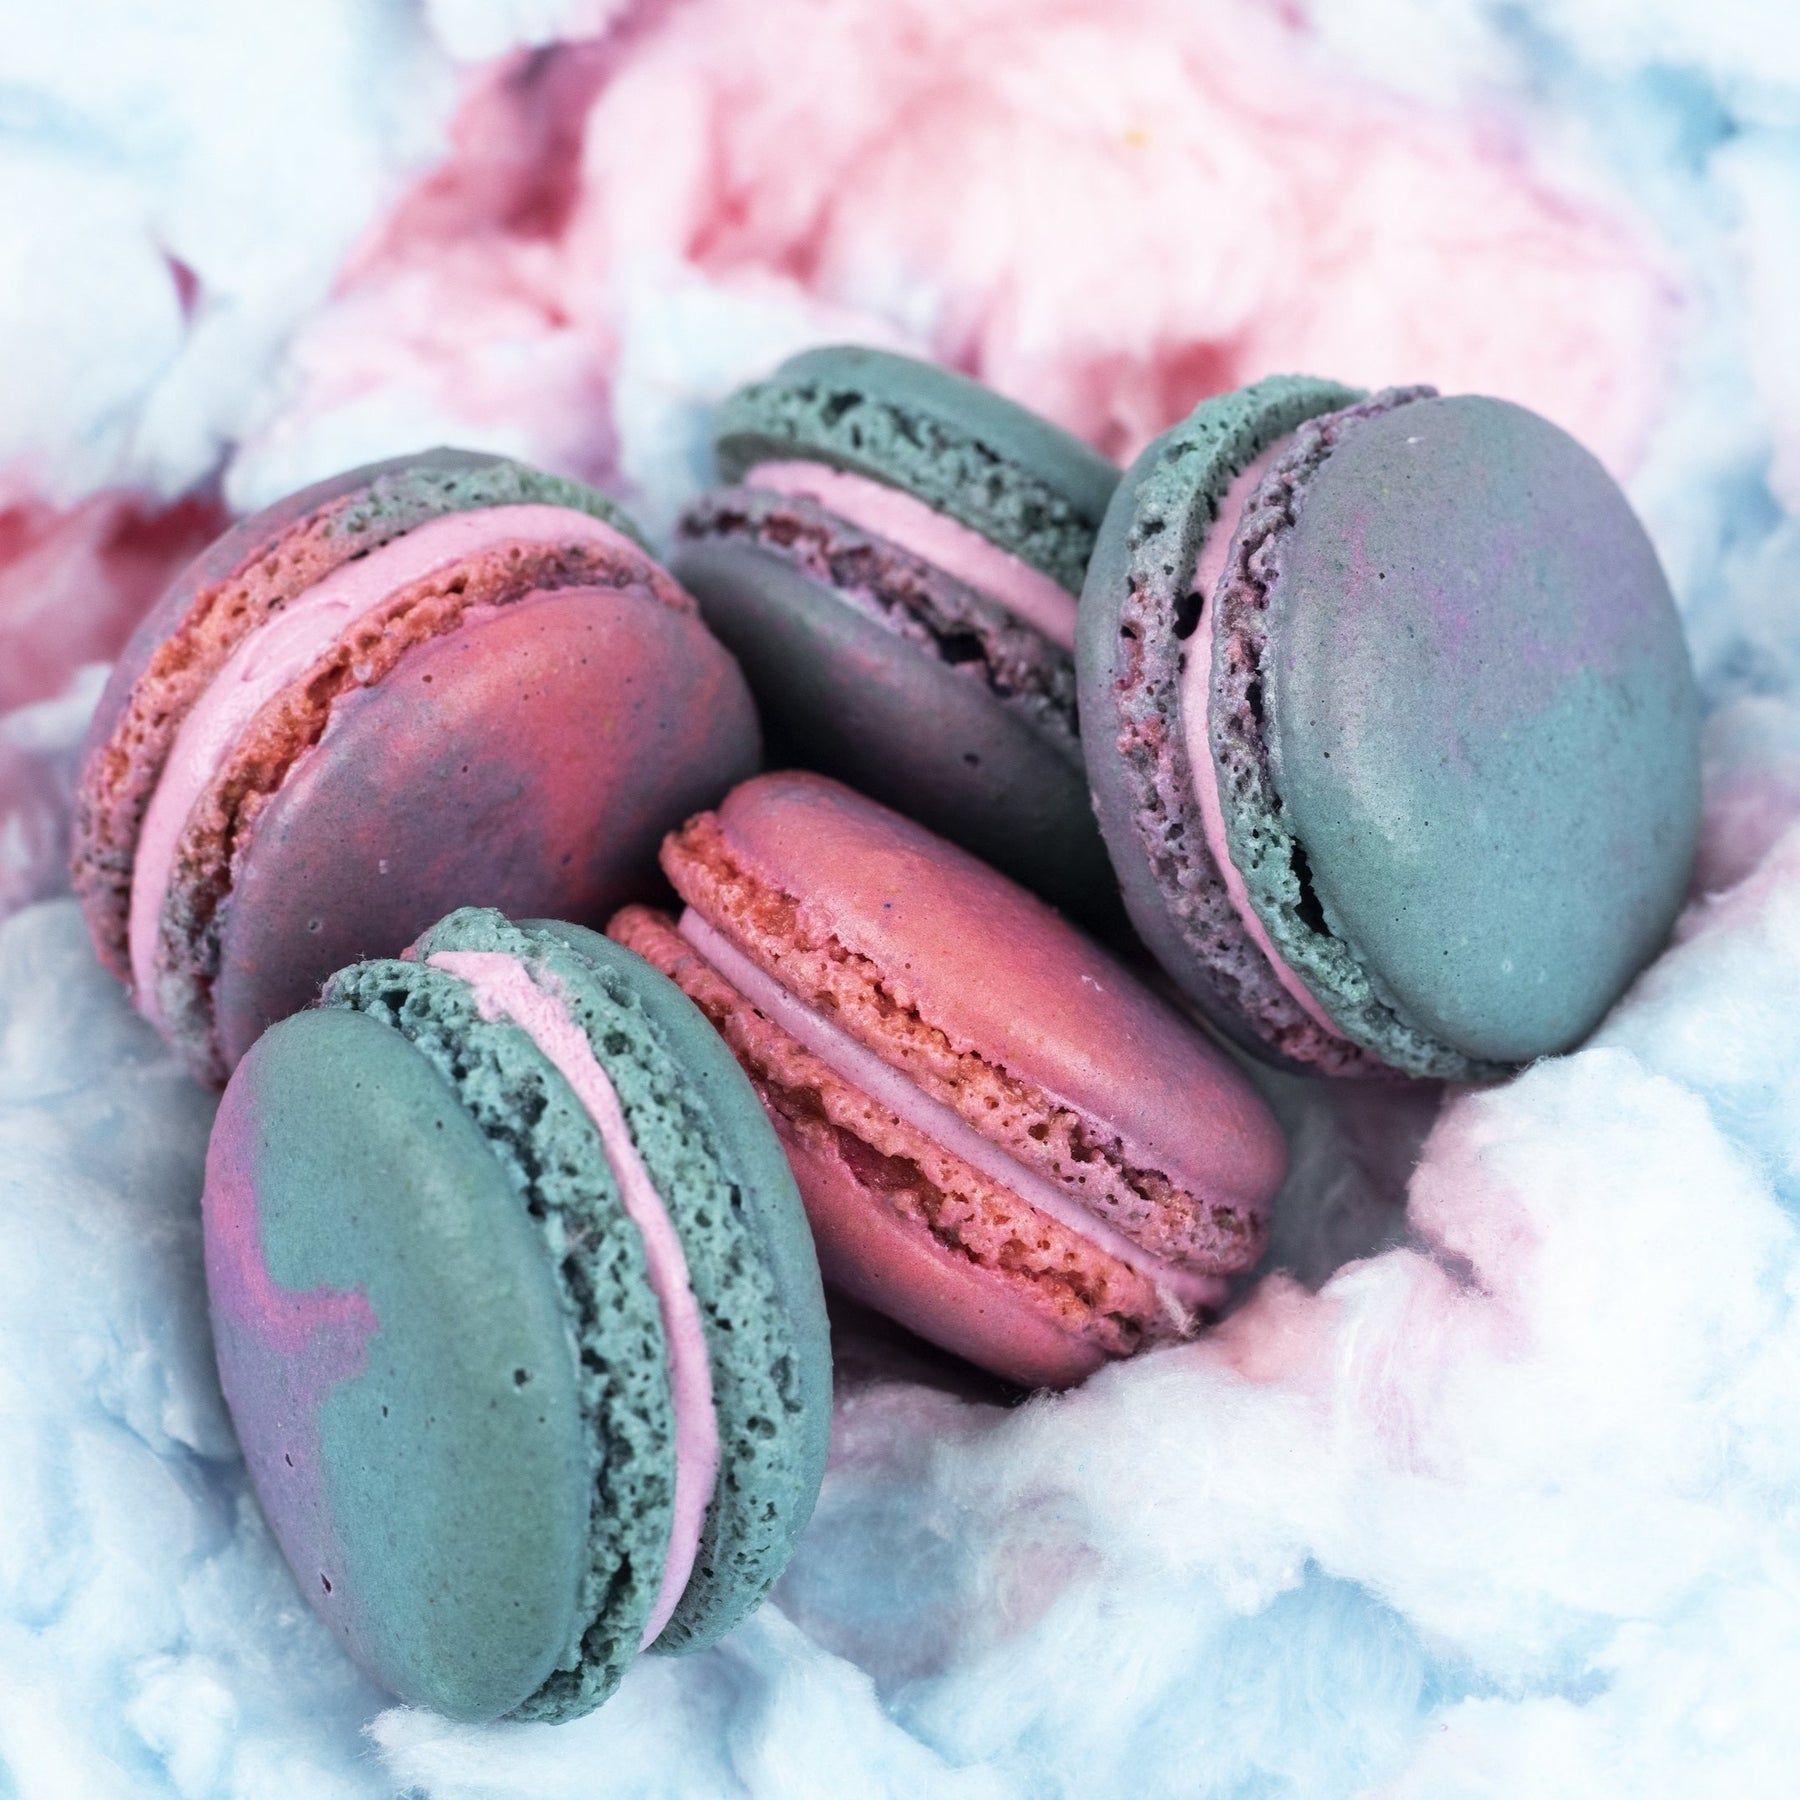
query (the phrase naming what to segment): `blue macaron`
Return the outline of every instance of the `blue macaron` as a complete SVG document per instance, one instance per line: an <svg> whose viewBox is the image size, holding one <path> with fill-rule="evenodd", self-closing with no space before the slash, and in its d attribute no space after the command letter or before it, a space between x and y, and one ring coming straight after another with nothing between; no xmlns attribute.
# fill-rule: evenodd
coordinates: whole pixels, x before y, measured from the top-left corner
<svg viewBox="0 0 1800 1800"><path fill-rule="evenodd" d="M786 1563L822 1480L830 1413L830 1358L817 1263L791 1174L753 1090L704 1018L672 984L631 953L585 929L465 909L432 928L403 959L361 963L331 978L320 1006L272 1027L238 1065L219 1110L208 1161L204 1211L208 1278L221 1378L260 1500L302 1591L365 1670L401 1699L463 1720L572 1718L603 1701L641 1649L690 1650L710 1644L753 1609Z"/></svg>

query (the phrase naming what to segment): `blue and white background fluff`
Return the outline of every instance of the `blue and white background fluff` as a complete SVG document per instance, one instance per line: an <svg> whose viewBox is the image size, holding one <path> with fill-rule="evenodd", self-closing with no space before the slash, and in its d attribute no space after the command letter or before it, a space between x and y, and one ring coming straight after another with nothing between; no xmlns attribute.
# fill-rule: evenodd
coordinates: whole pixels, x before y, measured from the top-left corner
<svg viewBox="0 0 1800 1800"><path fill-rule="evenodd" d="M1800 15L1774 0L1229 0L895 0L510 0L26 0L8 16L0 68L0 848L0 1449L0 1792L25 1796L931 1796L1783 1794L1800 1780L1800 78ZM660 529L698 475L709 401L797 343L848 335L916 346L981 372L1122 454L1210 389L1281 366L1516 394L1590 438L1644 508L1683 608L1708 702L1706 834L1694 897L1673 943L1587 1047L1489 1092L1433 1101L1282 1089L1297 1156L1268 1273L1214 1336L1008 1411L965 1397L876 1346L845 1373L824 1499L775 1602L713 1653L643 1662L604 1711L572 1726L465 1729L384 1704L306 1611L257 1515L210 1367L196 1208L211 1102L184 1080L93 961L59 871L72 747L150 563L216 518L334 467L439 439L495 445L608 482Z"/></svg>

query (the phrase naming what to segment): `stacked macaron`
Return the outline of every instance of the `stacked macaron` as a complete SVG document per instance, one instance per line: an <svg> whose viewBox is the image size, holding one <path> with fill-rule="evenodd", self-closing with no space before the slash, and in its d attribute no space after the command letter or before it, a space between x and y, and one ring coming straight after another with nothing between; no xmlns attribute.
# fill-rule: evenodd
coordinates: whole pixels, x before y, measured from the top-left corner
<svg viewBox="0 0 1800 1800"><path fill-rule="evenodd" d="M836 347L807 351L725 401L714 424L715 457L727 485L704 496L685 516L673 565L714 631L739 658L770 730L772 757L835 775L969 848L1063 905L1091 914L1116 904L1087 796L1076 724L1074 659L1077 595L1118 470L1069 435L993 392L939 367L871 349Z"/></svg>
<svg viewBox="0 0 1800 1800"><path fill-rule="evenodd" d="M1364 397L1331 383L1282 376L1207 402L1144 450L1118 488L1086 580L1079 647L1084 738L1094 797L1132 921L1172 978L1223 1030L1281 1065L1317 1073L1482 1079L1580 1042L1664 939L1685 892L1699 822L1698 702L1679 621L1653 549L1624 496L1588 452L1542 418L1506 402L1408 388Z"/></svg>
<svg viewBox="0 0 1800 1800"><path fill-rule="evenodd" d="M570 1718L601 1702L642 1647L691 1650L713 1642L751 1609L779 1572L810 1512L823 1469L830 1407L829 1354L816 1264L791 1176L748 1083L695 1008L650 967L592 932L465 910L429 930L404 960L365 962L332 977L320 1005L271 1029L238 1065L221 1105L208 1159L205 1204L207 1271L221 1377L262 1505L306 1596L368 1672L399 1697L462 1718Z"/></svg>
<svg viewBox="0 0 1800 1800"><path fill-rule="evenodd" d="M949 843L823 777L793 773L757 777L668 839L662 862L687 907L677 922L641 906L621 912L610 932L673 977L714 1021L757 1085L793 1162L828 1279L930 1338L1000 1374L1029 1385L1067 1385L1113 1358L1189 1335L1224 1299L1228 1277L1255 1264L1285 1157L1277 1125L1235 1069L1089 939L1028 893Z"/></svg>
<svg viewBox="0 0 1800 1800"><path fill-rule="evenodd" d="M132 986L138 1004L203 1078L218 1082L265 1026L308 1002L331 969L359 955L392 952L454 904L476 901L579 918L599 918L653 876L655 844L670 825L756 766L760 747L754 710L737 669L619 511L593 490L492 456L440 450L357 470L304 491L235 527L176 580L121 656L91 729L75 815L74 878L102 959Z"/></svg>

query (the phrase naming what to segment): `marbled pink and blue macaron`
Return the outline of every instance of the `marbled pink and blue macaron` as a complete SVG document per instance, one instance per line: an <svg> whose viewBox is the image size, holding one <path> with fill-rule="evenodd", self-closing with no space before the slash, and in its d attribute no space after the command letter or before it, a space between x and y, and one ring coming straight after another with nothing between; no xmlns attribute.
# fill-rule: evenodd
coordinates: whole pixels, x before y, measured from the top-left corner
<svg viewBox="0 0 1800 1800"><path fill-rule="evenodd" d="M1073 652L1077 594L1117 472L1110 462L1043 419L972 381L932 364L862 347L809 350L727 399L715 420L714 449L726 485L705 495L685 516L673 565L713 629L741 660L770 732L771 759L835 775L970 849L1058 903L1094 915L1117 905L1086 790L1077 732Z"/></svg>
<svg viewBox="0 0 1800 1800"><path fill-rule="evenodd" d="M356 470L304 491L236 526L176 579L122 655L91 726L75 813L74 878L101 958L132 986L137 1003L203 1078L218 1082L267 1024L309 1002L328 972L362 955L392 953L450 907L467 902L591 919L654 882L654 847L668 827L756 766L760 744L753 706L738 669L617 509L592 489L495 457L442 449Z"/></svg>
<svg viewBox="0 0 1800 1800"><path fill-rule="evenodd" d="M1098 813L1133 923L1172 979L1223 1031L1281 1066L1317 1073L1483 1079L1580 1043L1665 938L1686 891L1699 822L1698 702L1680 622L1653 548L1622 492L1590 454L1550 422L1509 402L1400 388L1368 397L1325 381L1278 376L1209 401L1143 451L1114 495L1085 585L1077 650L1085 751Z"/></svg>
<svg viewBox="0 0 1800 1800"><path fill-rule="evenodd" d="M781 1571L812 1508L824 1467L830 1412L830 1355L817 1264L793 1180L753 1090L709 1025L676 988L638 958L586 930L466 909L430 929L404 959L358 964L329 980L321 1005L274 1026L239 1063L219 1108L208 1160L204 1207L207 1276L221 1378L258 1496L302 1591L360 1665L399 1698L462 1719L567 1719L602 1702L642 1649L691 1650L713 1642L752 1609Z"/></svg>

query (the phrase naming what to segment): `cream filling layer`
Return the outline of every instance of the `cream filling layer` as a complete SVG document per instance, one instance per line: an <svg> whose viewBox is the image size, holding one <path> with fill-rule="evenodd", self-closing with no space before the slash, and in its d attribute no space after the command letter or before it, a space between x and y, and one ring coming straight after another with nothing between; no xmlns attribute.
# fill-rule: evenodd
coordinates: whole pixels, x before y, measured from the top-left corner
<svg viewBox="0 0 1800 1800"><path fill-rule="evenodd" d="M715 1490L721 1462L709 1350L680 1239L632 1139L615 1088L563 998L517 958L503 952L445 951L431 954L426 962L464 982L471 990L484 1019L506 1018L522 1029L566 1081L597 1128L625 1210L642 1237L649 1280L659 1306L667 1346L675 1433L675 1474L671 1532L661 1580L639 1646L645 1649L661 1634L688 1584L696 1560L705 1515Z"/></svg>
<svg viewBox="0 0 1800 1800"><path fill-rule="evenodd" d="M743 486L813 500L848 523L892 543L984 595L1064 649L1073 650L1078 602L1061 584L972 529L898 488L820 463L796 460L755 464L743 477Z"/></svg>
<svg viewBox="0 0 1800 1800"><path fill-rule="evenodd" d="M1232 859L1224 819L1217 766L1210 741L1211 675L1217 610L1214 599L1228 567L1245 510L1268 469L1293 440L1284 437L1246 465L1227 488L1197 558L1192 591L1202 600L1198 625L1190 640L1179 686L1181 723L1209 852L1225 886L1231 907L1281 987L1311 1020L1333 1038L1345 1037L1301 978L1283 959L1250 897L1246 883Z"/></svg>
<svg viewBox="0 0 1800 1800"><path fill-rule="evenodd" d="M1184 1324L1191 1311L1219 1303L1229 1289L1224 1278L1192 1272L1161 1259L1100 1218L1051 1181L1016 1160L947 1105L930 1096L837 1025L818 1015L690 908L678 919L679 934L746 1000L836 1074L957 1157L1100 1250L1151 1280L1169 1316Z"/></svg>
<svg viewBox="0 0 1800 1800"><path fill-rule="evenodd" d="M134 1000L147 1018L162 1023L155 982L161 915L179 843L192 811L258 712L323 657L348 627L398 590L506 543L536 544L585 543L642 560L643 552L609 524L573 509L537 504L474 509L432 519L314 583L243 639L183 719L147 807L134 852L128 930Z"/></svg>

